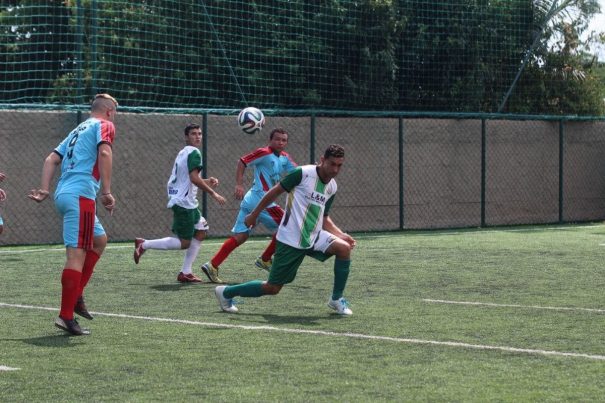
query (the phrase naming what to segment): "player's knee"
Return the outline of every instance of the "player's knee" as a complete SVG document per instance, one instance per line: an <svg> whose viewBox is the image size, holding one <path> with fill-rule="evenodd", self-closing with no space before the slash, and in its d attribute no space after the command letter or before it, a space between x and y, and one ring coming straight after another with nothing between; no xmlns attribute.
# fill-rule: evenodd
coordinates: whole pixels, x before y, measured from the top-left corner
<svg viewBox="0 0 605 403"><path fill-rule="evenodd" d="M351 253L352 249L351 245L344 241L337 241L339 242L335 242L333 253L338 259L345 260L350 260Z"/></svg>
<svg viewBox="0 0 605 403"><path fill-rule="evenodd" d="M274 295L278 294L283 286L283 285L276 284L264 283L262 288L265 295Z"/></svg>
<svg viewBox="0 0 605 403"><path fill-rule="evenodd" d="M181 243L181 249L188 249L191 243L191 240L185 239L180 239Z"/></svg>

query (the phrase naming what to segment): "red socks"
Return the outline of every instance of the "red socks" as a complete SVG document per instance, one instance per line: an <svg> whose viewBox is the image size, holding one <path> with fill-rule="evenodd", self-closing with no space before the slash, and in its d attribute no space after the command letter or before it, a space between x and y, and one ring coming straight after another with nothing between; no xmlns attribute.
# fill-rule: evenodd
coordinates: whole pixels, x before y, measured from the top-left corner
<svg viewBox="0 0 605 403"><path fill-rule="evenodd" d="M219 250L214 256L211 260L211 264L216 268L217 268L224 262L231 252L239 246L236 241L234 237L231 237L225 241Z"/></svg>
<svg viewBox="0 0 605 403"><path fill-rule="evenodd" d="M97 253L92 250L87 251L83 267L81 280L80 281L80 286L79 290L78 297L82 296L84 289L88 283L93 273L96 264L100 257Z"/></svg>
<svg viewBox="0 0 605 403"><path fill-rule="evenodd" d="M82 275L83 274L73 269L65 268L62 273L61 281L62 287L61 309L59 315L62 318L66 320L72 320L74 315L74 307L79 296L80 286Z"/></svg>
<svg viewBox="0 0 605 403"><path fill-rule="evenodd" d="M271 240L271 241L261 256L261 259L266 262L270 260L275 252L276 246L276 234L274 234Z"/></svg>

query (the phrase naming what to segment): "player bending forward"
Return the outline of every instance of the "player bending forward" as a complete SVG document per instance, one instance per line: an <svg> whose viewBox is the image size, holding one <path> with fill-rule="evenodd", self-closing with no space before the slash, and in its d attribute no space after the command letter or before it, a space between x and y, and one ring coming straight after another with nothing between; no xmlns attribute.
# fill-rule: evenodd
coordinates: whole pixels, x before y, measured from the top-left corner
<svg viewBox="0 0 605 403"><path fill-rule="evenodd" d="M268 280L263 282L259 280L231 286L219 286L214 289L221 309L226 312L235 313L238 309L233 302L233 297L258 297L278 294L283 286L293 281L305 256L310 256L322 262L335 255L333 293L327 305L341 315L351 315L352 311L343 295L350 269L350 255L357 241L337 227L328 215L337 189L335 178L339 172L344 162L344 149L338 145L330 145L322 156L318 165L308 165L297 168L283 179L268 192L249 215L245 219L246 226L254 226L264 208L285 192L289 193L287 199L285 212L277 232L277 246Z"/></svg>

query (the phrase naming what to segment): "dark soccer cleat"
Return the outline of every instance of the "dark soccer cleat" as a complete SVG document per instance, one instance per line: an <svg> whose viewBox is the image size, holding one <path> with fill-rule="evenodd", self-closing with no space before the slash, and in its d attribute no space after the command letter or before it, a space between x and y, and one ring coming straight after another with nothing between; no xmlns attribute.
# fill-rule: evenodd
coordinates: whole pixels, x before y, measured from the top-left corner
<svg viewBox="0 0 605 403"><path fill-rule="evenodd" d="M133 257L134 259L135 264L138 264L141 256L144 254L145 250L142 245L143 244L145 240L141 238L135 238L135 248Z"/></svg>
<svg viewBox="0 0 605 403"><path fill-rule="evenodd" d="M202 281L201 279L192 273L185 274L181 272L180 272L177 277L177 281L178 281L182 283L201 283Z"/></svg>
<svg viewBox="0 0 605 403"><path fill-rule="evenodd" d="M55 320L55 326L75 336L87 335L91 333L85 329L83 330L75 319L69 320L64 319L58 316Z"/></svg>
<svg viewBox="0 0 605 403"><path fill-rule="evenodd" d="M78 298L77 302L74 308L74 312L80 316L86 319L91 320L93 319L93 317L88 311L83 298L82 296Z"/></svg>

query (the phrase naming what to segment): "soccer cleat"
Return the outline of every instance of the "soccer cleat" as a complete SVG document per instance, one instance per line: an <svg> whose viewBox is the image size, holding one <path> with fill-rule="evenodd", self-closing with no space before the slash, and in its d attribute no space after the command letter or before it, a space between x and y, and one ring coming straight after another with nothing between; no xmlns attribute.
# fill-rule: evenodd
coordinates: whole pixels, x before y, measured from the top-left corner
<svg viewBox="0 0 605 403"><path fill-rule="evenodd" d="M135 242L134 259L135 264L138 264L141 256L144 254L145 250L142 245L143 244L145 240L141 238L135 238Z"/></svg>
<svg viewBox="0 0 605 403"><path fill-rule="evenodd" d="M352 311L349 307L349 304L347 300L343 297L342 297L337 300L332 300L331 297L328 303L328 306L336 311L338 314L343 315L352 315Z"/></svg>
<svg viewBox="0 0 605 403"><path fill-rule="evenodd" d="M224 283L218 276L218 269L215 268L211 263L212 262L207 262L201 266L201 269L206 275L212 283L222 284Z"/></svg>
<svg viewBox="0 0 605 403"><path fill-rule="evenodd" d="M223 292L226 287L227 286L217 286L215 289L215 294L218 300L220 308L224 311L230 313L234 313L238 312L238 309L234 304L232 299L224 297Z"/></svg>
<svg viewBox="0 0 605 403"><path fill-rule="evenodd" d="M272 264L272 260L264 261L260 256L256 259L255 264L255 266L260 269L269 272L271 268Z"/></svg>
<svg viewBox="0 0 605 403"><path fill-rule="evenodd" d="M178 281L182 283L200 283L203 281L193 273L184 274L183 272L180 272L177 277L177 281Z"/></svg>
<svg viewBox="0 0 605 403"><path fill-rule="evenodd" d="M78 323L76 319L68 320L64 319L59 316L55 320L55 326L75 336L87 335L91 333L86 329L82 329Z"/></svg>
<svg viewBox="0 0 605 403"><path fill-rule="evenodd" d="M88 312L86 305L82 296L80 297L79 297L76 304L74 308L74 312L80 316L89 320L93 320L93 316Z"/></svg>

